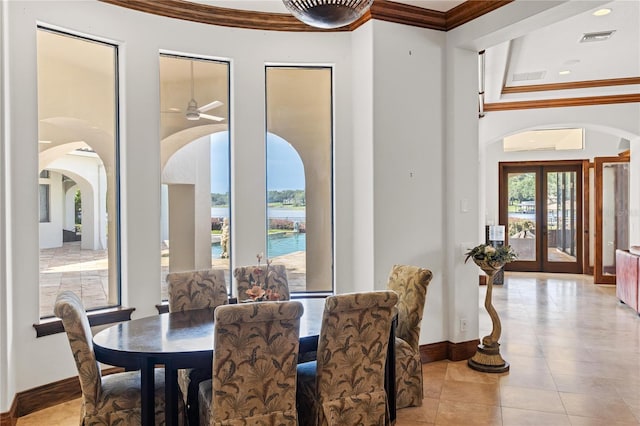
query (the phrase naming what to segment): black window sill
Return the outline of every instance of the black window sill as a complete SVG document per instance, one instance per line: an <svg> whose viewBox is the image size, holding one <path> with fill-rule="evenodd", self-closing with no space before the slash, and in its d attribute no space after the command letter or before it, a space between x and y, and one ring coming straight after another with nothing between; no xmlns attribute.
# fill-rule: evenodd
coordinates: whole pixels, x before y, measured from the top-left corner
<svg viewBox="0 0 640 426"><path fill-rule="evenodd" d="M120 307L116 307L114 308L102 309L97 311L87 312L90 326L96 326L131 320L131 315L136 308ZM51 318L49 319L44 319L39 323L33 324L37 338L64 332L64 328L60 319L56 318Z"/></svg>

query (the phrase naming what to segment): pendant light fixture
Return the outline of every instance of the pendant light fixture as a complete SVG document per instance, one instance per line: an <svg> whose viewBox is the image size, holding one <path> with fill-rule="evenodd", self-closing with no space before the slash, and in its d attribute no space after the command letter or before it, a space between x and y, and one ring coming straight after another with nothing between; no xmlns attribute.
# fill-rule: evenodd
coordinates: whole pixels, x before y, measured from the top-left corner
<svg viewBox="0 0 640 426"><path fill-rule="evenodd" d="M352 23L365 14L373 2L373 0L283 0L284 5L297 19L311 26L326 29L338 28Z"/></svg>

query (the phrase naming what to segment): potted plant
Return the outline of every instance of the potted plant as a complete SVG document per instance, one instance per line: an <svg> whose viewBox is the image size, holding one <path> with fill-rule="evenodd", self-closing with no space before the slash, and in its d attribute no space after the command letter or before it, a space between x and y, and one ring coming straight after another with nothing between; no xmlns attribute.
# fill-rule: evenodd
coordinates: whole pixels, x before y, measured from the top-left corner
<svg viewBox="0 0 640 426"><path fill-rule="evenodd" d="M517 255L510 246L506 245L496 247L489 244L481 244L469 250L466 254L465 263L471 258L488 276L487 283L487 289L485 299L485 307L492 321L492 331L490 335L486 336L482 339L482 344L478 346L476 353L473 357L468 360L468 365L473 369L484 372L497 373L505 372L509 370L509 365L501 356L499 350L499 340L501 333L501 324L498 314L492 304L492 294L493 276L507 263L515 260Z"/></svg>
<svg viewBox="0 0 640 426"><path fill-rule="evenodd" d="M487 270L495 272L501 269L505 264L516 260L517 255L509 245L505 245L496 247L489 244L481 244L469 250L466 254L465 263L471 258L479 267L489 275Z"/></svg>

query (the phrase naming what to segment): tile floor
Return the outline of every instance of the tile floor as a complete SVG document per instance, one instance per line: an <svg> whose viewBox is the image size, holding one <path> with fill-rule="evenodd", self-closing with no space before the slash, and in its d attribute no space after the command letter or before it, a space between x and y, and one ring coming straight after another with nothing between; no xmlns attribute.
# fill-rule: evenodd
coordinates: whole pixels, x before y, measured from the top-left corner
<svg viewBox="0 0 640 426"><path fill-rule="evenodd" d="M502 374L479 373L468 368L465 362L436 362L424 365L425 398L421 407L398 410L397 426L448 425L561 426L640 425L640 317L629 308L619 303L615 297L615 286L593 286L591 277L578 275L506 273L504 285L494 287L493 300L502 322L501 353L510 364L510 371ZM43 425L78 425L79 399L19 418L18 426ZM483 306L486 287L480 287L480 337L490 333L491 322Z"/></svg>

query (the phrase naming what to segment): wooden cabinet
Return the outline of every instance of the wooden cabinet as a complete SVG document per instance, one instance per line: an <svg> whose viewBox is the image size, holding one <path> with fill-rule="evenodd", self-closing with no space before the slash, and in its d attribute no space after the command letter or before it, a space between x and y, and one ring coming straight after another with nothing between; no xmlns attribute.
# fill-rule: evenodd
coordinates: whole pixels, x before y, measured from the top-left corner
<svg viewBox="0 0 640 426"><path fill-rule="evenodd" d="M640 269L640 256L627 251L618 249L616 252L616 297L621 301L640 314L639 286Z"/></svg>

